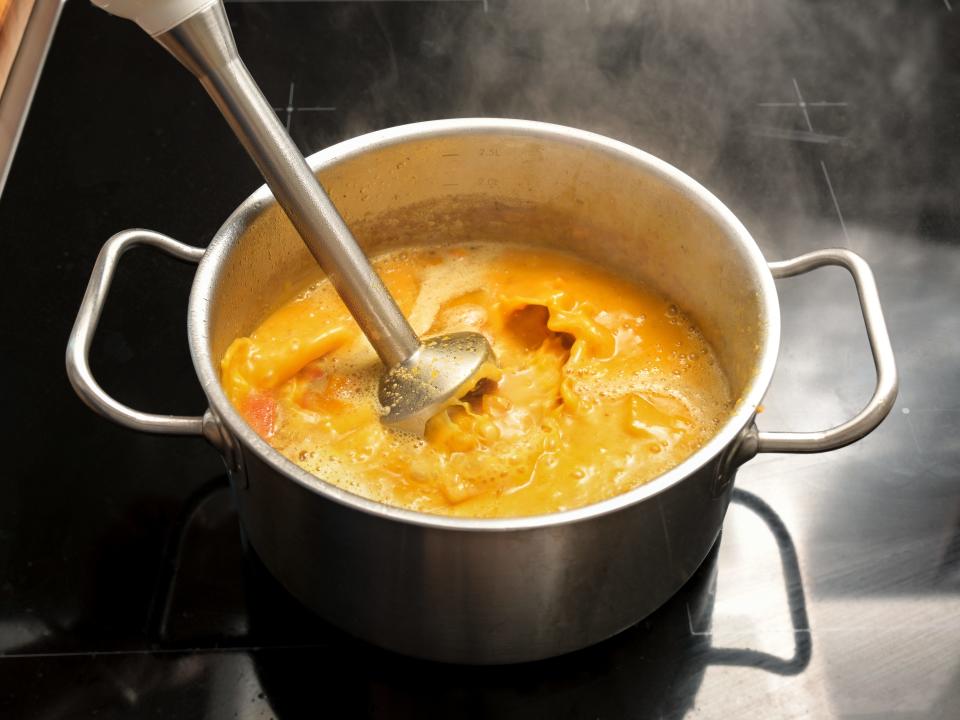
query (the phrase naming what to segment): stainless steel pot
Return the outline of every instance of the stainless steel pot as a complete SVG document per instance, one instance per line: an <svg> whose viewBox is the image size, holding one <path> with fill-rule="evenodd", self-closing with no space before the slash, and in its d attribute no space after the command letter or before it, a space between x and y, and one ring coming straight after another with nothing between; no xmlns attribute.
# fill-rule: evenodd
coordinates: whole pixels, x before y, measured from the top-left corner
<svg viewBox="0 0 960 720"><path fill-rule="evenodd" d="M713 195L677 169L637 149L591 133L553 125L516 120L466 119L428 122L384 130L344 142L311 156L310 164L367 251L415 242L457 243L477 239L555 245L654 285L691 314L714 348L739 400L733 416L702 449L665 475L618 497L567 512L512 519L462 519L416 513L368 501L318 479L281 456L251 429L229 403L219 383L219 360L232 339L250 331L285 298L313 260L265 187L251 195L224 224L205 251L145 230L128 230L109 239L98 259L67 348L67 370L75 390L95 410L125 426L150 432L205 435L223 454L233 483L246 536L267 567L291 593L333 623L370 642L413 656L460 663L510 663L549 657L587 646L635 624L669 598L696 570L719 534L737 467L759 452L820 452L844 446L872 431L890 410L897 392L896 369L872 274L862 258L844 249L823 250L768 265L744 226ZM866 408L850 421L821 433L758 432L753 419L773 373L779 342L779 309L774 280L837 264L849 270L856 284L877 369L877 388ZM130 246L147 244L199 265L190 297L187 328L194 365L211 407L203 417L162 416L132 410L104 393L91 374L86 355L118 260Z"/></svg>

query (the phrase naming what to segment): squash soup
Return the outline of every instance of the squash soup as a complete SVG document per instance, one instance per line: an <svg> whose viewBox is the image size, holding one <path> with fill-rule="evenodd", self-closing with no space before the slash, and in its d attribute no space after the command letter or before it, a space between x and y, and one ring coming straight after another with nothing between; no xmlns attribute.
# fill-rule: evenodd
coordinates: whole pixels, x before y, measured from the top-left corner
<svg viewBox="0 0 960 720"><path fill-rule="evenodd" d="M248 423L278 451L316 476L358 495L387 504L430 513L476 517L512 517L554 512L586 505L630 490L674 467L702 446L728 417L733 407L728 384L707 342L681 310L651 290L559 251L499 244L473 244L455 247L421 247L392 251L371 260L415 330L423 337L468 330L485 334L496 354L501 371L470 395L452 404L428 422L424 439L382 425L377 395L381 363L327 280L318 280L268 317L250 336L235 340L222 359L222 382L228 397Z"/></svg>

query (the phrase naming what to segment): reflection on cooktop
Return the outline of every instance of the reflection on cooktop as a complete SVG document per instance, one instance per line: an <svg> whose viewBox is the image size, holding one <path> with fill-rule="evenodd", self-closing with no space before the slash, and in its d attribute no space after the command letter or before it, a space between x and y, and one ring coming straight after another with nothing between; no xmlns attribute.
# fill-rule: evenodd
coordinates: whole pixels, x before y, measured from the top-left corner
<svg viewBox="0 0 960 720"><path fill-rule="evenodd" d="M10 276L0 287L0 374L4 379L4 494L0 509L0 717L291 718L332 708L347 716L778 717L955 718L960 704L960 353L960 204L957 200L960 11L946 0L877 0L708 3L697 0L485 0L401 2L355 0L342 2L229 2L227 7L242 55L300 148L308 153L368 130L438 117L511 116L556 122L610 135L660 156L706 185L744 222L770 261L832 245L862 252L875 271L901 374L901 396L890 418L868 439L824 456L761 456L742 467L721 540L697 575L657 613L613 640L571 656L522 667L466 669L409 661L358 643L298 608L244 549L219 457L201 441L133 435L93 416L71 391L63 371L63 348L97 251L111 234L126 227L150 227L201 246L260 180L194 79L140 31L81 2L67 3L0 204L0 257ZM854 289L842 271L825 270L777 283L783 318L781 358L758 425L770 431L828 427L860 410L875 379ZM173 414L203 411L184 335L190 271L153 255L131 253L114 286L91 357L108 391L132 406Z"/></svg>

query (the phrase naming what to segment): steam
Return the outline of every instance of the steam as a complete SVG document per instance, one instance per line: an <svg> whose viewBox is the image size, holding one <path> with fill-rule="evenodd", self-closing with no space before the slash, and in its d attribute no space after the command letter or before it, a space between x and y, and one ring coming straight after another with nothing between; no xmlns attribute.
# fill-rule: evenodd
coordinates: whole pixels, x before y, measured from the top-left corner
<svg viewBox="0 0 960 720"><path fill-rule="evenodd" d="M838 163L857 168L857 183L869 183L868 210L902 202L902 184L910 173L929 173L927 163L914 163L917 153L934 163L959 162L943 158L931 139L931 82L949 40L937 15L917 13L906 45L903 36L904 0L879 0L869 5L870 20L844 3L814 5L766 0L532 0L505 2L491 0L486 14L479 3L441 2L362 7L346 26L364 33L364 52L380 55L360 95L338 104L343 115L342 138L405 122L444 117L495 116L543 120L587 129L628 142L667 160L717 192L739 214L769 216L762 204L773 202L798 216L833 216L818 160L831 164L841 193L844 179ZM774 176L779 180L768 188L743 181L743 177ZM797 89L810 106L804 114L798 104ZM909 138L910 156L899 146ZM778 228L759 228L776 236ZM948 208L947 187L941 204Z"/></svg>
<svg viewBox="0 0 960 720"><path fill-rule="evenodd" d="M490 21L469 36L463 50L455 55L464 87L462 105L472 112L541 119L588 129L630 142L670 160L695 175L705 173L718 156L731 123L729 108L749 106L757 71L768 71L760 61L776 45L778 34L794 32L797 25L787 3L751 2L593 2L589 5L540 1L507 6L503 20ZM780 33L751 33L750 27L781 27Z"/></svg>

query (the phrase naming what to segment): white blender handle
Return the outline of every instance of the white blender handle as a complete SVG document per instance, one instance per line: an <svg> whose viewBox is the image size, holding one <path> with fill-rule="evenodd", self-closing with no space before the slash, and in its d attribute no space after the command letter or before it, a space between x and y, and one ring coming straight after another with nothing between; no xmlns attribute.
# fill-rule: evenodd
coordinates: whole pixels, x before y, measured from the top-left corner
<svg viewBox="0 0 960 720"><path fill-rule="evenodd" d="M219 2L219 0L91 0L93 4L116 16L132 20L150 35L155 36L169 30L195 14Z"/></svg>

